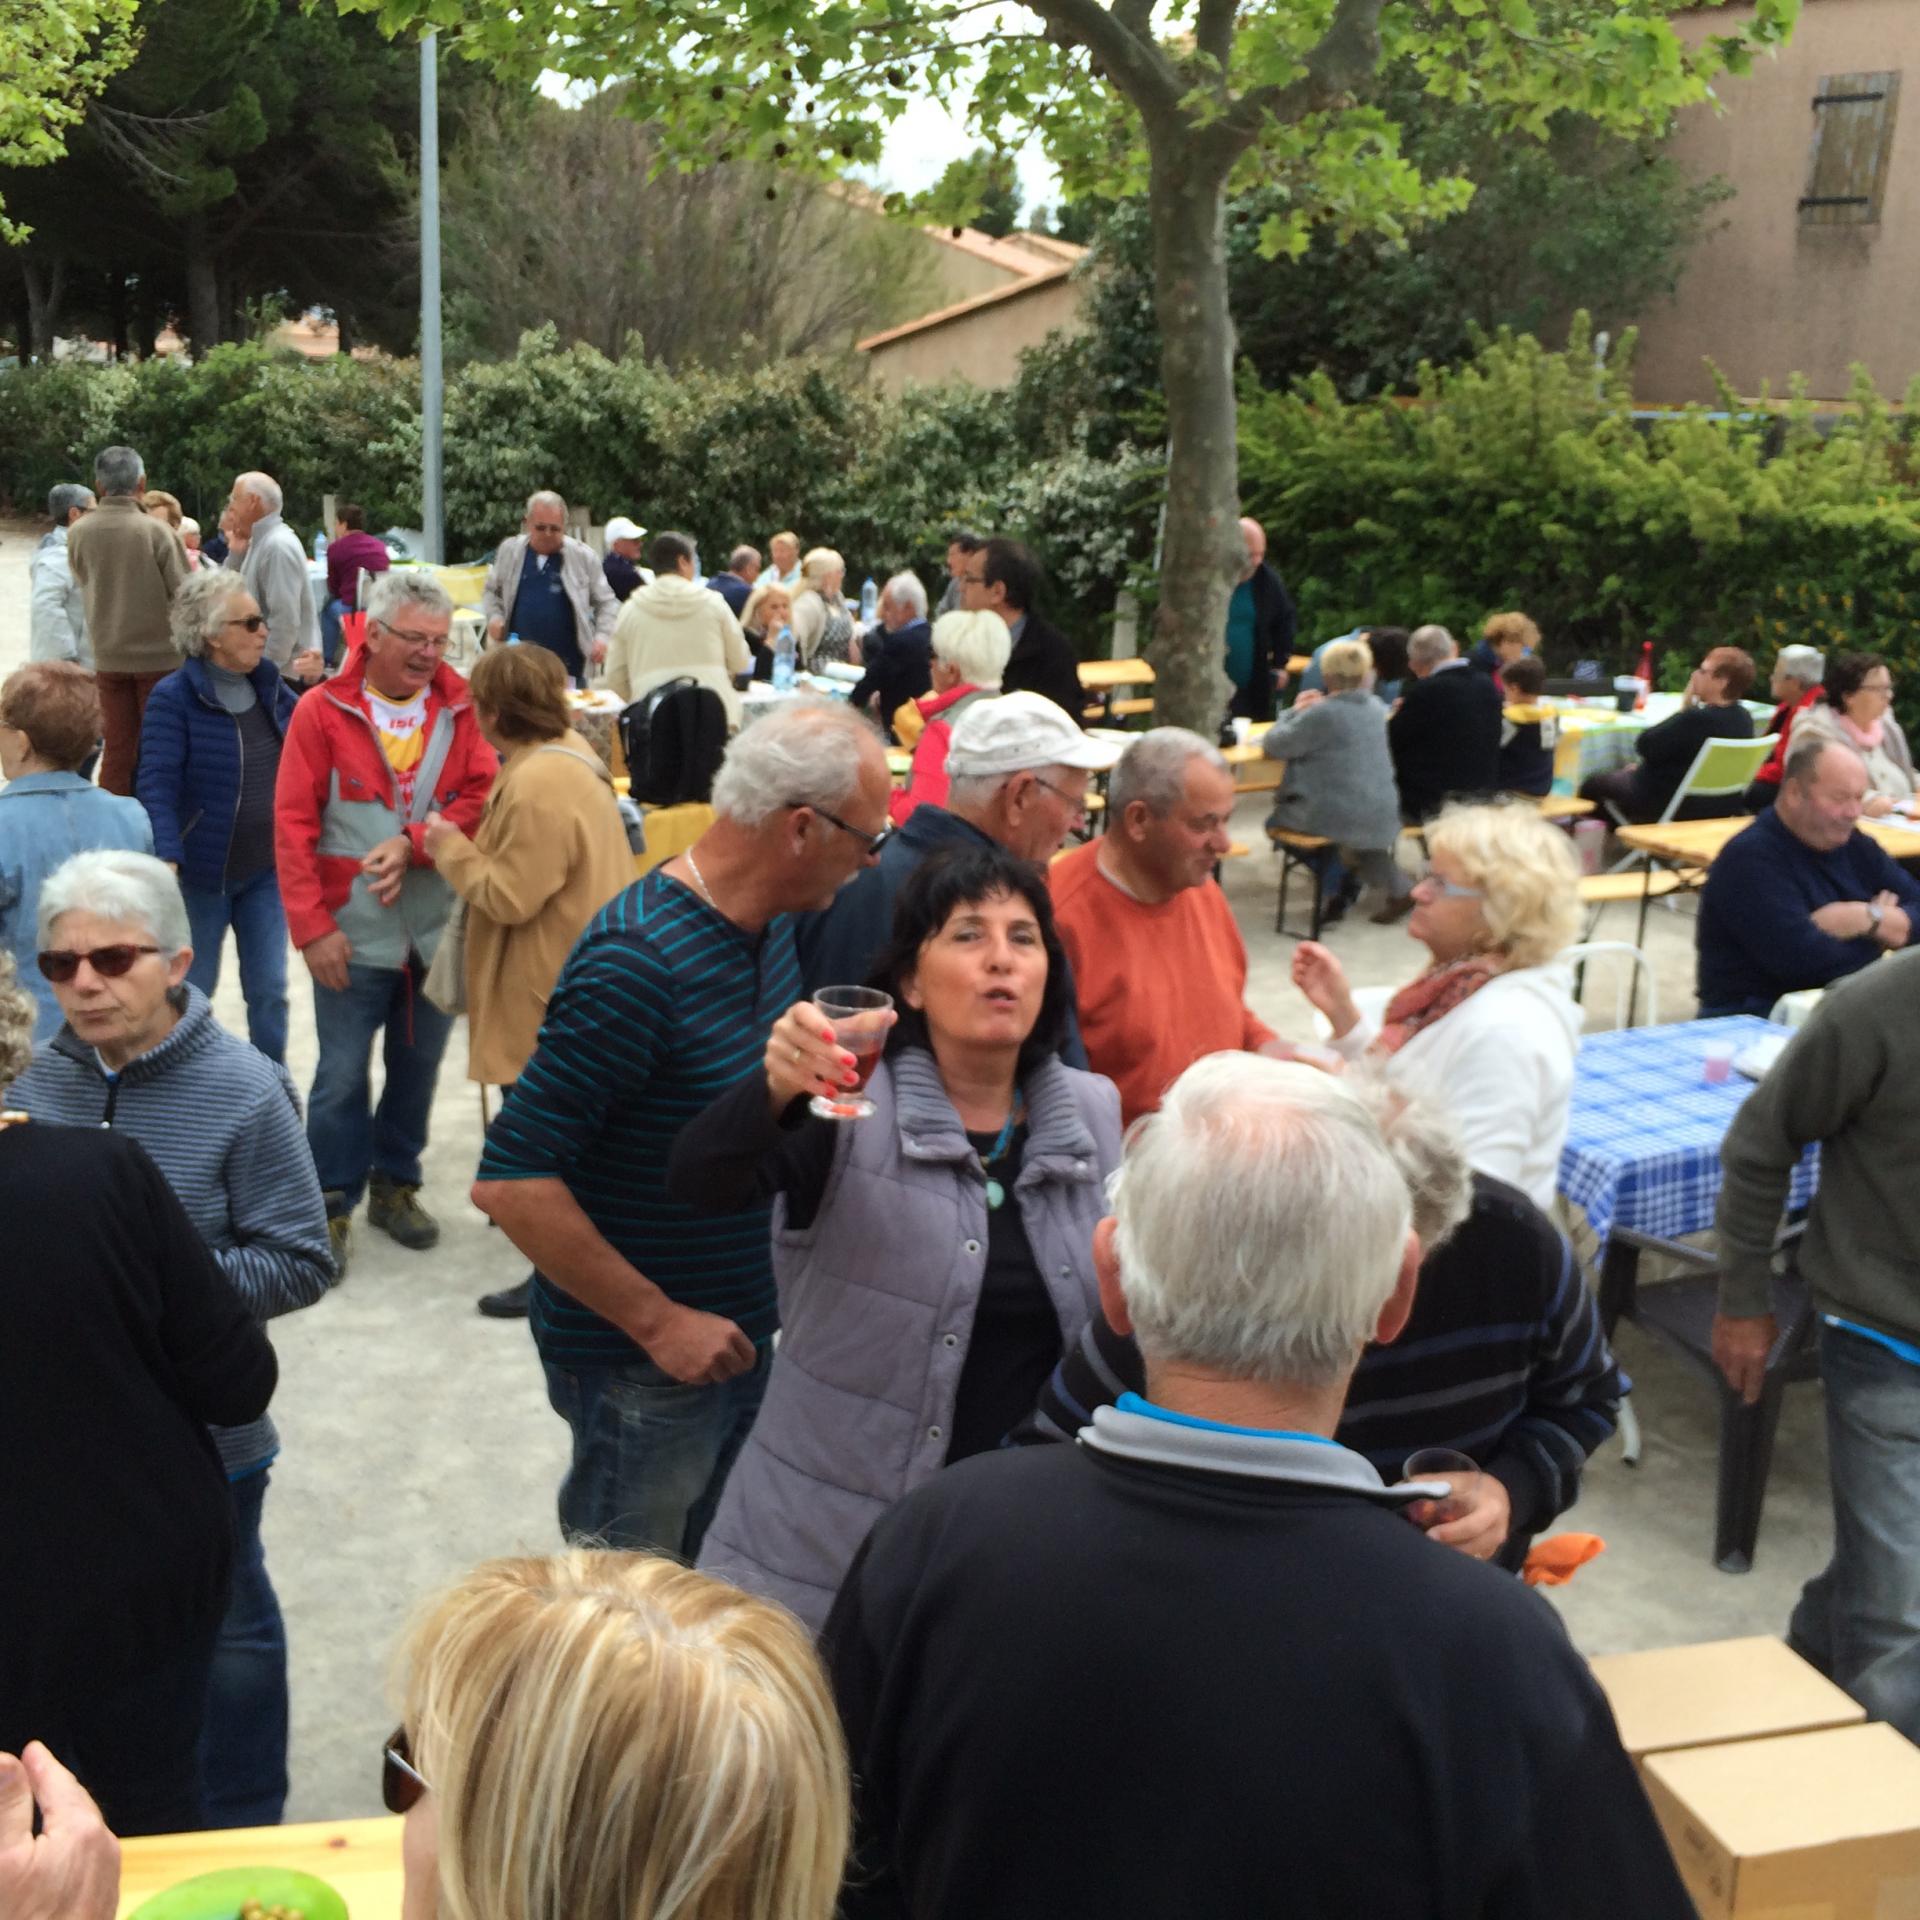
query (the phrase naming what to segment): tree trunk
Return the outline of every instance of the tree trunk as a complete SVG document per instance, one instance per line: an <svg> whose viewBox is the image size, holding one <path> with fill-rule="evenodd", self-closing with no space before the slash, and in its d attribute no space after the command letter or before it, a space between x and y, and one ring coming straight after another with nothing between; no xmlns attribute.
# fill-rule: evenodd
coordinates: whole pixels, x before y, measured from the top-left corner
<svg viewBox="0 0 1920 1920"><path fill-rule="evenodd" d="M194 212L183 221L186 247L187 327L194 359L200 362L221 339L220 306L217 264L205 212Z"/></svg>
<svg viewBox="0 0 1920 1920"><path fill-rule="evenodd" d="M1168 427L1167 503L1158 606L1147 654L1156 670L1155 723L1184 726L1214 738L1232 694L1223 666L1227 605L1245 557L1238 535L1236 411L1224 228L1225 172L1193 151L1192 135L1183 128L1152 160L1149 192L1156 311L1162 338L1162 368Z"/></svg>
<svg viewBox="0 0 1920 1920"><path fill-rule="evenodd" d="M21 265L27 295L30 350L33 358L46 363L52 362L60 307L64 295L67 267L66 259L56 257L49 266L30 258L23 259Z"/></svg>
<svg viewBox="0 0 1920 1920"><path fill-rule="evenodd" d="M337 336L337 352L342 355L350 355L353 351L355 342L350 314L340 309L336 314Z"/></svg>
<svg viewBox="0 0 1920 1920"><path fill-rule="evenodd" d="M108 298L114 359L118 361L125 360L129 353L129 305L127 277L119 268L112 268L109 273L109 285Z"/></svg>

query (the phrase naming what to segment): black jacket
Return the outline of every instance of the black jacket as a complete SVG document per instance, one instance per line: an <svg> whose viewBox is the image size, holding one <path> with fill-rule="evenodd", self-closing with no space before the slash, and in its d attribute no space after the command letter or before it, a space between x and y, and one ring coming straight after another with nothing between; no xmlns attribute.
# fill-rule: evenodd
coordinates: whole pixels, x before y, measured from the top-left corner
<svg viewBox="0 0 1920 1920"><path fill-rule="evenodd" d="M1636 744L1638 759L1633 778L1630 819L1649 822L1659 820L1708 739L1753 740L1753 719L1741 704L1687 706L1641 734ZM1747 811L1741 794L1718 799L1706 798L1684 802L1675 817L1681 820L1726 816Z"/></svg>
<svg viewBox="0 0 1920 1920"><path fill-rule="evenodd" d="M906 702L920 698L931 690L931 626L922 618L896 630L879 630L866 647L866 671L849 696L852 706L862 710L878 694L878 718L891 737L892 715Z"/></svg>
<svg viewBox="0 0 1920 1920"><path fill-rule="evenodd" d="M1503 712L1501 693L1490 677L1464 663L1439 670L1422 679L1410 676L1402 683L1401 705L1388 721L1388 736L1403 817L1413 821L1426 820L1450 797L1488 795L1496 789Z"/></svg>
<svg viewBox="0 0 1920 1920"><path fill-rule="evenodd" d="M1031 609L1002 676L1002 692L1028 691L1048 697L1067 712L1077 726L1081 724L1088 697L1079 682L1077 653L1066 637Z"/></svg>
<svg viewBox="0 0 1920 1920"><path fill-rule="evenodd" d="M1251 578L1255 620L1253 656L1248 683L1236 688L1229 710L1230 715L1271 721L1276 711L1275 673L1291 658L1296 630L1296 611L1283 581L1271 564L1263 562Z"/></svg>

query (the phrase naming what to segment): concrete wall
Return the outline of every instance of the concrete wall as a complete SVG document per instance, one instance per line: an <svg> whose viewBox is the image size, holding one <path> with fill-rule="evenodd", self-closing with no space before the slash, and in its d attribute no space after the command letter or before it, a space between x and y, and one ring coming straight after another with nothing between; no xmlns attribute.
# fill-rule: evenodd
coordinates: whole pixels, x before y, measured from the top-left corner
<svg viewBox="0 0 1920 1920"><path fill-rule="evenodd" d="M1719 211L1727 226L1701 243L1681 279L1676 303L1663 301L1643 318L1634 385L1639 399L1652 403L1711 399L1714 390L1702 359L1710 356L1743 395L1769 382L1779 395L1793 372L1805 375L1816 398L1843 397L1853 361L1865 362L1883 391L1896 396L1920 367L1920 4L1915 0L1807 0L1794 40L1776 59L1760 59L1749 75L1716 83L1725 111L1695 107L1679 118L1670 151L1692 174L1726 176L1738 194ZM1903 69L1880 221L1865 225L1804 225L1797 203L1806 190L1816 111L1810 105L1824 75ZM1686 30L1696 35L1725 31L1750 8L1730 8L1694 14Z"/></svg>
<svg viewBox="0 0 1920 1920"><path fill-rule="evenodd" d="M1008 387L1017 376L1019 351L1040 345L1051 331L1080 331L1082 288L1063 277L928 327L917 329L867 351L874 379L894 391L913 384L930 385L959 378L985 388Z"/></svg>

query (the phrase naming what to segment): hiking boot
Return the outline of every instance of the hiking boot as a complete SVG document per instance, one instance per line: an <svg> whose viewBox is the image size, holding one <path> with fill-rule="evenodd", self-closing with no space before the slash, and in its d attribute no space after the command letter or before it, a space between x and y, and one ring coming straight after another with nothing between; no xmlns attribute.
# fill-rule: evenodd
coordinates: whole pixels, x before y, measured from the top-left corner
<svg viewBox="0 0 1920 1920"><path fill-rule="evenodd" d="M330 1192L324 1195L327 1212L327 1226L334 1277L336 1282L344 1280L349 1269L351 1248L351 1216L342 1193Z"/></svg>
<svg viewBox="0 0 1920 1920"><path fill-rule="evenodd" d="M368 1224L382 1230L404 1247L417 1251L431 1249L439 1239L439 1224L418 1204L419 1185L400 1183L376 1172L370 1179L367 1212Z"/></svg>
<svg viewBox="0 0 1920 1920"><path fill-rule="evenodd" d="M496 1319L521 1319L529 1316L532 1281L530 1277L515 1285L480 1296L477 1303L478 1310L483 1316Z"/></svg>

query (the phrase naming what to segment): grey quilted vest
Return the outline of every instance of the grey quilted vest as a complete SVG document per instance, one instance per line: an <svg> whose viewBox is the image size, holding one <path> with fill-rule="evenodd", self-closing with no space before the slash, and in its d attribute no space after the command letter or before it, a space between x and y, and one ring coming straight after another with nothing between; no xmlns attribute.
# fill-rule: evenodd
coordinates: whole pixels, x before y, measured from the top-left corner
<svg viewBox="0 0 1920 1920"><path fill-rule="evenodd" d="M869 1088L875 1115L841 1128L833 1167L812 1227L789 1231L776 1204L773 1248L783 1327L762 1409L729 1477L699 1560L702 1567L789 1607L817 1632L856 1550L881 1512L942 1468L985 1266L988 1228L984 1173L928 1053L909 1047L877 1069ZM1091 1248L1094 1227L1106 1211L1104 1180L1121 1156L1120 1102L1110 1081L1048 1060L1023 1082L1029 1133L1013 1195L1069 1347L1098 1307Z"/></svg>

